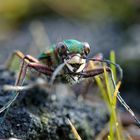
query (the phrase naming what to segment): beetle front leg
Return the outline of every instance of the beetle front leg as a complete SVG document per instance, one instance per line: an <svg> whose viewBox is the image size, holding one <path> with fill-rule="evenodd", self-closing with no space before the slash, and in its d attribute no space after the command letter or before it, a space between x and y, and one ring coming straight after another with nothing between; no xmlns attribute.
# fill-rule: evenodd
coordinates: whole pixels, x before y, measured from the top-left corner
<svg viewBox="0 0 140 140"><path fill-rule="evenodd" d="M50 77L53 73L53 71L44 65L32 62L28 62L30 63L26 64L26 69L24 69L24 73L22 75L25 76L27 69L27 68L31 68L34 69L40 73L47 74L45 75L50 75ZM30 89L34 87L34 86L41 85L46 85L46 82L40 83L36 82L33 84L31 84L27 86L24 86L17 84L14 85L16 86L6 85L2 88L6 91L12 90L13 91L17 91L17 92ZM21 72L22 74L21 70L20 72L16 83L19 83L19 81L22 81L20 77L21 77Z"/></svg>
<svg viewBox="0 0 140 140"><path fill-rule="evenodd" d="M33 68L39 72L49 75L53 73L53 71L46 66L35 62L31 62L29 61L34 61L34 60L33 58L28 56L20 55L20 53L15 53L18 55L19 55L20 58L22 58L22 62L19 73L17 79L15 83L15 86L22 86L23 82L25 78L28 67ZM0 107L0 113L1 113L10 107L13 102L15 101L19 94L19 91L17 91L12 99L5 104L1 109Z"/></svg>
<svg viewBox="0 0 140 140"><path fill-rule="evenodd" d="M97 75L99 75L103 73L104 73L104 68L102 67L100 68L96 68L92 70L89 70L81 72L80 75L84 78L88 78L93 77ZM105 67L105 69L107 72L111 72L111 69L109 67Z"/></svg>
<svg viewBox="0 0 140 140"><path fill-rule="evenodd" d="M90 78L104 73L105 70L109 72L111 72L111 69L108 67L103 67L105 68L101 67L99 68L95 68L91 70L87 70L82 72L81 73L82 78ZM86 82L83 86L84 88L81 94L84 99L85 99L87 95L87 91L89 87L92 82L91 81L91 79L89 79L90 81L89 80L87 84Z"/></svg>
<svg viewBox="0 0 140 140"><path fill-rule="evenodd" d="M45 65L38 63L30 62L29 64L28 62L28 67L31 68L32 68L39 72L44 74L49 75L51 76L53 72L53 70L49 68Z"/></svg>

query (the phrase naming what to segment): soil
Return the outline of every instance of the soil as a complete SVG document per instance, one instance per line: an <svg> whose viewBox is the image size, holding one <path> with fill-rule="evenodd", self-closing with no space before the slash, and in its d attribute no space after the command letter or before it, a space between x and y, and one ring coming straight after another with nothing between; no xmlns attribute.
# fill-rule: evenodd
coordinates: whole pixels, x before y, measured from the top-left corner
<svg viewBox="0 0 140 140"><path fill-rule="evenodd" d="M72 94L68 86L68 90L64 85L58 87L62 90L55 90L50 94L47 89L37 86L29 90L20 92L20 94L16 100L8 110L8 112L4 118L5 111L0 114L1 118L0 139L9 138L14 138L26 140L36 140L34 139L41 140L73 140L75 139L68 122L68 117L76 128L79 134L83 140L90 140L94 139L97 134L103 129L109 118L109 116L105 107L104 104L95 105L84 101L85 100L77 100L76 95ZM1 107L15 94L11 91L7 92L3 91L3 85L8 84L14 85L15 79L15 74L7 70L1 69L0 72L0 105ZM24 83L29 85L30 80Z"/></svg>

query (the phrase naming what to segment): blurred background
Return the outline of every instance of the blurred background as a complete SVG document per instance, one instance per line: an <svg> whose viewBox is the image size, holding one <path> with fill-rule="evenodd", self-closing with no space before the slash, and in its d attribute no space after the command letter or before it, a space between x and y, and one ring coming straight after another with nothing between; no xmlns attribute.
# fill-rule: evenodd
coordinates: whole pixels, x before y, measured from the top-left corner
<svg viewBox="0 0 140 140"><path fill-rule="evenodd" d="M109 58L109 54L111 50L115 50L117 63L121 65L124 71L124 77L121 89L121 94L125 99L128 104L132 107L132 109L140 113L140 75L139 71L140 67L140 0L105 0L88 0L86 1L78 0L26 0L22 1L16 0L7 0L1 1L0 8L0 64L3 64L7 59L10 54L15 50L19 49L26 54L30 54L34 56L37 56L39 52L48 49L50 44L55 43L64 39L76 39L82 41L88 41L91 47L91 52L89 57L93 57L97 53L102 52L107 59Z"/></svg>

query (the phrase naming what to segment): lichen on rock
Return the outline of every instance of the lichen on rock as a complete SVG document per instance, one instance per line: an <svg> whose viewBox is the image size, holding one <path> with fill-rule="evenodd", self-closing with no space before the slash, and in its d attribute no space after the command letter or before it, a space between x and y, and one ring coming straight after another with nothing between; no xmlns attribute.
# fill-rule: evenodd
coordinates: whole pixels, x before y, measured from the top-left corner
<svg viewBox="0 0 140 140"><path fill-rule="evenodd" d="M0 132L0 139L9 138L11 137L26 140L24 139L31 140L37 139L56 140L73 140L74 137L67 119L68 116L76 128L79 134L83 140L90 140L94 138L103 128L109 117L106 109L103 104L96 106L89 104L83 100L81 101L77 100L76 96L69 91L69 87L66 91L66 88L63 84L58 87L62 90L56 90L51 94L47 92L47 90L38 86L29 90L20 92L19 96L9 109L4 119L1 123ZM15 75L5 70L0 70L0 106L2 106L10 99L12 95L12 91L8 92L4 92L1 87L5 84L10 84L14 85ZM5 112L2 112L0 115L2 120Z"/></svg>

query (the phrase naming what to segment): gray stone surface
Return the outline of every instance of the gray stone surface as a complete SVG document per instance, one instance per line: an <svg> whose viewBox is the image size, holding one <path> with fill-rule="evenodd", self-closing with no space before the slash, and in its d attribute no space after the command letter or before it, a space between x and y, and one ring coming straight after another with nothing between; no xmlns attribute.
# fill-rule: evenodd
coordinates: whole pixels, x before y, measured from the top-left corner
<svg viewBox="0 0 140 140"><path fill-rule="evenodd" d="M0 114L2 120L0 130L0 139L8 138L11 137L26 140L30 139L31 140L35 139L57 140L70 140L74 139L74 138L67 120L68 116L75 126L83 140L90 140L94 138L103 128L109 117L106 109L102 103L97 106L89 104L84 101L78 101L74 95L68 90L66 91L66 86L60 86L56 92L49 94L45 89L40 87L36 87L27 91L22 91L17 99L14 103L10 108L4 120L3 119L4 112ZM7 72L9 71L4 71L0 70L0 106L3 106L13 95L11 91L7 92L2 92L2 85L7 84L14 84L14 74Z"/></svg>

